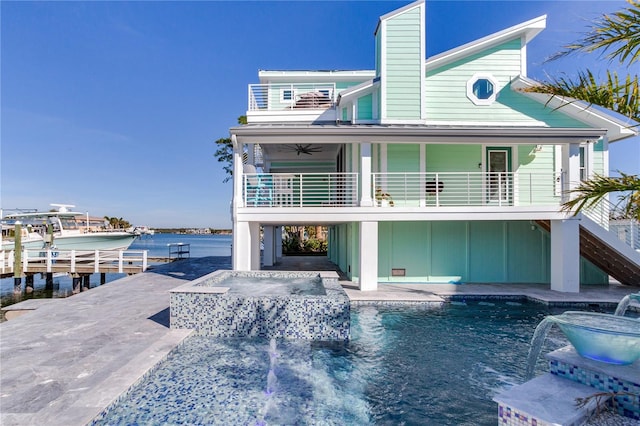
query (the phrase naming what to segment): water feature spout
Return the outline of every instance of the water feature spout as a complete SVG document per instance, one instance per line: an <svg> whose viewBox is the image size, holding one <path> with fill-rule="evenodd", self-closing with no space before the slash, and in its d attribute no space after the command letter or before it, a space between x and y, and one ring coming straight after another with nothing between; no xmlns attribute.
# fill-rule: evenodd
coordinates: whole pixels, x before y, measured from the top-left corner
<svg viewBox="0 0 640 426"><path fill-rule="evenodd" d="M636 302L640 303L640 292L636 293L630 294L623 297L618 304L614 315L619 316L624 316L625 312L632 301L636 301Z"/></svg>
<svg viewBox="0 0 640 426"><path fill-rule="evenodd" d="M580 356L593 360L612 364L625 365L631 364L640 358L640 320L616 315L589 312L567 311L560 315L546 316L536 328L531 343L527 363L526 379L528 380L533 377L533 371L543 343L550 328L553 324L557 324Z"/></svg>
<svg viewBox="0 0 640 426"><path fill-rule="evenodd" d="M534 375L535 367L543 345L549 330L554 323L550 316L547 316L539 323L534 332L530 345L527 361L527 367L525 377L526 381L532 379Z"/></svg>

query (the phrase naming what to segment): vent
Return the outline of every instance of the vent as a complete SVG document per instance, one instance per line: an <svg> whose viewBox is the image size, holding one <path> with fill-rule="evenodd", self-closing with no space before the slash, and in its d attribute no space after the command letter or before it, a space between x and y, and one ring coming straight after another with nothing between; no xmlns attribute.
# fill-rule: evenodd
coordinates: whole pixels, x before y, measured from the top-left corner
<svg viewBox="0 0 640 426"><path fill-rule="evenodd" d="M397 276L402 277L406 276L406 269L402 268L392 268L391 273L392 276Z"/></svg>

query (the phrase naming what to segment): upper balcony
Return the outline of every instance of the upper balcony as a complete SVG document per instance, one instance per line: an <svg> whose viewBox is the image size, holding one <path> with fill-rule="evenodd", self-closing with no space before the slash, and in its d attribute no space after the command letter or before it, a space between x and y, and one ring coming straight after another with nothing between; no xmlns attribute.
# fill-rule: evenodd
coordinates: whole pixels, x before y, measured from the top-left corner
<svg viewBox="0 0 640 426"><path fill-rule="evenodd" d="M264 122L299 122L332 121L336 120L335 104L337 97L336 83L271 83L269 84L252 84L248 86L248 100L247 121L251 123Z"/></svg>
<svg viewBox="0 0 640 426"><path fill-rule="evenodd" d="M476 172L430 172L424 173L372 173L366 184L358 173L303 173L243 174L243 206L250 208L268 207L323 208L345 207L350 208L374 207L388 212L417 211L466 211L486 209L496 212L515 208L519 210L532 208L547 207L554 212L559 210L562 199L561 193L562 175L554 173L538 173L534 174L515 172L492 173Z"/></svg>

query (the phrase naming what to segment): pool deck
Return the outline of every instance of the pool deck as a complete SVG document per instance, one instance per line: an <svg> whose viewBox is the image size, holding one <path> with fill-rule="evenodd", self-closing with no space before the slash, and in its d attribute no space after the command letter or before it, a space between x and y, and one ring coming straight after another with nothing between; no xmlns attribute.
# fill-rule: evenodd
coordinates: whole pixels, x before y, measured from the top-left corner
<svg viewBox="0 0 640 426"><path fill-rule="evenodd" d="M6 308L14 313L25 313L0 324L0 425L83 425L89 422L186 337L190 331L169 329L169 290L218 269L230 269L230 257L206 257L186 259L162 265L143 273L123 278L64 299L29 300ZM361 292L349 281L341 280L343 287L353 301L443 302L450 296L492 295L507 296L528 296L544 302L565 303L617 303L623 296L639 289L612 284L607 287L585 287L580 294L567 294L549 290L548 285L522 285L380 284L378 292ZM335 266L322 257L289 257L272 270L335 270Z"/></svg>

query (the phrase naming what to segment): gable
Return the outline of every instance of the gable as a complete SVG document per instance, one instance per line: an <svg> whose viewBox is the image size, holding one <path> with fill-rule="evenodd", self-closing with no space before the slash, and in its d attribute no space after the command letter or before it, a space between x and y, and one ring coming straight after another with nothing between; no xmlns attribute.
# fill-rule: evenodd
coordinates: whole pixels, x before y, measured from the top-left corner
<svg viewBox="0 0 640 426"><path fill-rule="evenodd" d="M486 124L493 123L556 127L586 127L583 123L573 119L558 111L539 103L511 90L511 82L522 73L523 53L521 40L517 38L457 60L426 72L426 86L425 90L426 102L425 110L427 122L446 122ZM486 105L476 105L468 95L467 83L473 80L474 76L490 76L497 86L495 89L497 93L495 101Z"/></svg>

